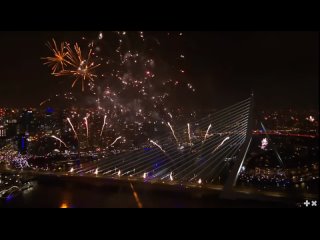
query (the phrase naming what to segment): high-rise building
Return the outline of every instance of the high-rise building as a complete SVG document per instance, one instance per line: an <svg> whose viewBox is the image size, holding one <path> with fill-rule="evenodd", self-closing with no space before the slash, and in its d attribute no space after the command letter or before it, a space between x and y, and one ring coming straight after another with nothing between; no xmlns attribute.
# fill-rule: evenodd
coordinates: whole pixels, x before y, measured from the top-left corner
<svg viewBox="0 0 320 240"><path fill-rule="evenodd" d="M19 153L23 154L27 152L27 137L24 135L20 135L17 137L17 141L18 149Z"/></svg>
<svg viewBox="0 0 320 240"><path fill-rule="evenodd" d="M8 119L6 123L7 127L7 131L6 133L8 138L12 138L16 136L17 134L17 120L15 119L10 119L9 121Z"/></svg>
<svg viewBox="0 0 320 240"><path fill-rule="evenodd" d="M4 126L0 126L0 138L6 138L6 128L5 130Z"/></svg>
<svg viewBox="0 0 320 240"><path fill-rule="evenodd" d="M5 116L5 109L4 108L0 108L0 118L6 117Z"/></svg>
<svg viewBox="0 0 320 240"><path fill-rule="evenodd" d="M34 111L30 110L25 110L21 115L19 121L19 131L22 135L23 134L27 132L35 132L36 130L35 115Z"/></svg>

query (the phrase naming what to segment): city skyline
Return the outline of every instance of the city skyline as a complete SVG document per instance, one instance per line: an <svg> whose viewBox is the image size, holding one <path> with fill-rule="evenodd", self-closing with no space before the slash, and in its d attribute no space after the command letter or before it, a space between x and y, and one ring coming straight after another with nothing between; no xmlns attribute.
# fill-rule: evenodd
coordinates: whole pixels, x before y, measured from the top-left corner
<svg viewBox="0 0 320 240"><path fill-rule="evenodd" d="M319 195L319 179L318 36L318 32L255 32L217 31L213 32L159 31L123 31L0 32L0 50L3 57L0 69L0 208L29 207L75 208L100 207L161 208L202 207L317 207Z"/></svg>

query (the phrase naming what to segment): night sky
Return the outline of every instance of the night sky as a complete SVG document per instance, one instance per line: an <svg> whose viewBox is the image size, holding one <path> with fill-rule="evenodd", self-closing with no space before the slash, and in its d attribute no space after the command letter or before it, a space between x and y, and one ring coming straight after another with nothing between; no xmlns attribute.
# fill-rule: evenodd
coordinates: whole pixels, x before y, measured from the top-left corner
<svg viewBox="0 0 320 240"><path fill-rule="evenodd" d="M186 76L194 85L197 90L196 95L191 99L195 105L207 108L225 106L243 99L249 96L252 89L255 93L256 105L259 109L267 108L277 109L282 108L305 109L318 107L318 79L319 51L318 47L319 37L317 32L184 32L185 40L182 47L185 51L186 59ZM78 32L33 32L0 32L0 51L2 58L0 66L0 106L37 106L43 100L57 89L57 85L62 84L60 79L52 77L48 68L44 66L40 58L51 54L44 44L53 37L58 40L74 41L87 34Z"/></svg>

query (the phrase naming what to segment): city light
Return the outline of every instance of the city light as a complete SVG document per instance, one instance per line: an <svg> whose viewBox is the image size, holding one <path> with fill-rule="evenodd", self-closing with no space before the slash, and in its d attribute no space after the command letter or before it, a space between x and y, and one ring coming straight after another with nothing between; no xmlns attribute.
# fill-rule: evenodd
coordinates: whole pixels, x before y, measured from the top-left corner
<svg viewBox="0 0 320 240"><path fill-rule="evenodd" d="M69 208L68 204L66 203L62 203L60 206L60 208Z"/></svg>
<svg viewBox="0 0 320 240"><path fill-rule="evenodd" d="M228 206L246 206L252 200L253 206L310 207L318 197L319 177L319 111L314 106L315 93L305 91L316 87L309 70L304 70L304 65L315 66L314 58L308 58L316 52L312 44L298 44L297 39L305 43L316 34L294 33L300 36L294 39L291 33L277 33L263 32L258 34L213 32L141 31L123 31L69 32L52 32L49 40L47 34L28 32L28 48L21 47L21 40L26 39L26 32L0 33L3 61L13 59L0 66L3 77L0 101L0 209L24 205L72 208L71 201L82 207L141 207ZM294 59L297 72L287 66L280 70L277 66ZM301 61L298 53L309 52ZM288 42L295 42L296 49L289 48ZM268 76L262 81L251 81L262 76ZM278 55L279 48L287 54ZM237 48L244 42L245 46L242 50ZM268 55L262 46L268 46ZM262 83L268 87L257 87Z"/></svg>

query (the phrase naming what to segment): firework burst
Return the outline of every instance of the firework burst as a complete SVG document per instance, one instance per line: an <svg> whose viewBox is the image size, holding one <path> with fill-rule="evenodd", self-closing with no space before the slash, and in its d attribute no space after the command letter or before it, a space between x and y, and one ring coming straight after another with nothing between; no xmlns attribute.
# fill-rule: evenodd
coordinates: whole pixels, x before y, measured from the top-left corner
<svg viewBox="0 0 320 240"><path fill-rule="evenodd" d="M80 79L81 80L82 90L83 92L85 85L85 81L89 81L93 82L97 75L93 73L94 69L98 68L101 64L96 64L92 59L93 52L90 48L88 54L85 58L77 42L74 46L72 50L69 43L61 43L61 49L58 49L55 41L53 39L54 45L48 45L53 52L55 57L50 57L44 58L48 61L43 64L52 66L52 74L57 77L68 76L76 77L75 78L72 84L72 89ZM58 71L58 70L60 65L62 70Z"/></svg>
<svg viewBox="0 0 320 240"><path fill-rule="evenodd" d="M52 43L50 42L49 42L45 45L52 51L53 55L54 56L42 58L44 60L46 60L47 61L43 64L48 66L51 67L52 73L54 75L58 72L63 71L65 67L67 67L69 63L67 59L68 53L65 47L65 43L63 42L59 45L59 48L54 39L52 39Z"/></svg>
<svg viewBox="0 0 320 240"><path fill-rule="evenodd" d="M139 145L151 137L146 129L153 129L157 131L168 131L163 127L169 120L174 123L179 107L176 103L175 91L192 91L191 85L186 82L184 67L185 55L180 48L172 51L173 57L167 60L162 58L162 46L170 45L161 42L181 41L182 35L178 33L158 33L157 37L145 32L133 32L117 31L115 32L99 32L94 39L83 38L74 42L69 41L62 43L59 49L55 41L50 46L54 55L51 60L51 64L55 63L56 67L51 69L54 77L69 77L73 80L71 85L73 89L78 83L83 93L88 86L90 90L80 95L74 91L70 91L52 96L41 104L52 103L58 98L74 107L79 103L83 109L83 104L96 104L97 110L92 113L90 133L87 124L88 118L84 118L87 140L90 134L94 135L96 130L93 125L96 118L94 114L103 114L103 123L101 128L97 130L101 144L108 142L107 138L115 137L117 141L108 146L112 148L118 140L117 136L136 136ZM175 140L180 145L172 125L168 123ZM189 142L191 146L191 129L188 125ZM80 116L76 114L71 118L76 121ZM73 131L76 138L78 133L71 127ZM71 120L67 119L70 126ZM79 118L78 122L84 120ZM50 64L46 61L45 65Z"/></svg>
<svg viewBox="0 0 320 240"><path fill-rule="evenodd" d="M53 74L56 76L71 76L75 77L75 79L72 84L72 88L74 87L79 80L81 80L82 86L82 91L84 91L84 84L86 80L94 82L94 79L98 76L93 73L94 69L98 68L101 64L95 64L95 63L92 59L92 49L90 49L86 59L83 55L81 49L78 45L77 42L74 46L74 52L68 43L66 46L67 52L67 57L70 68L71 69L61 71L57 73Z"/></svg>

